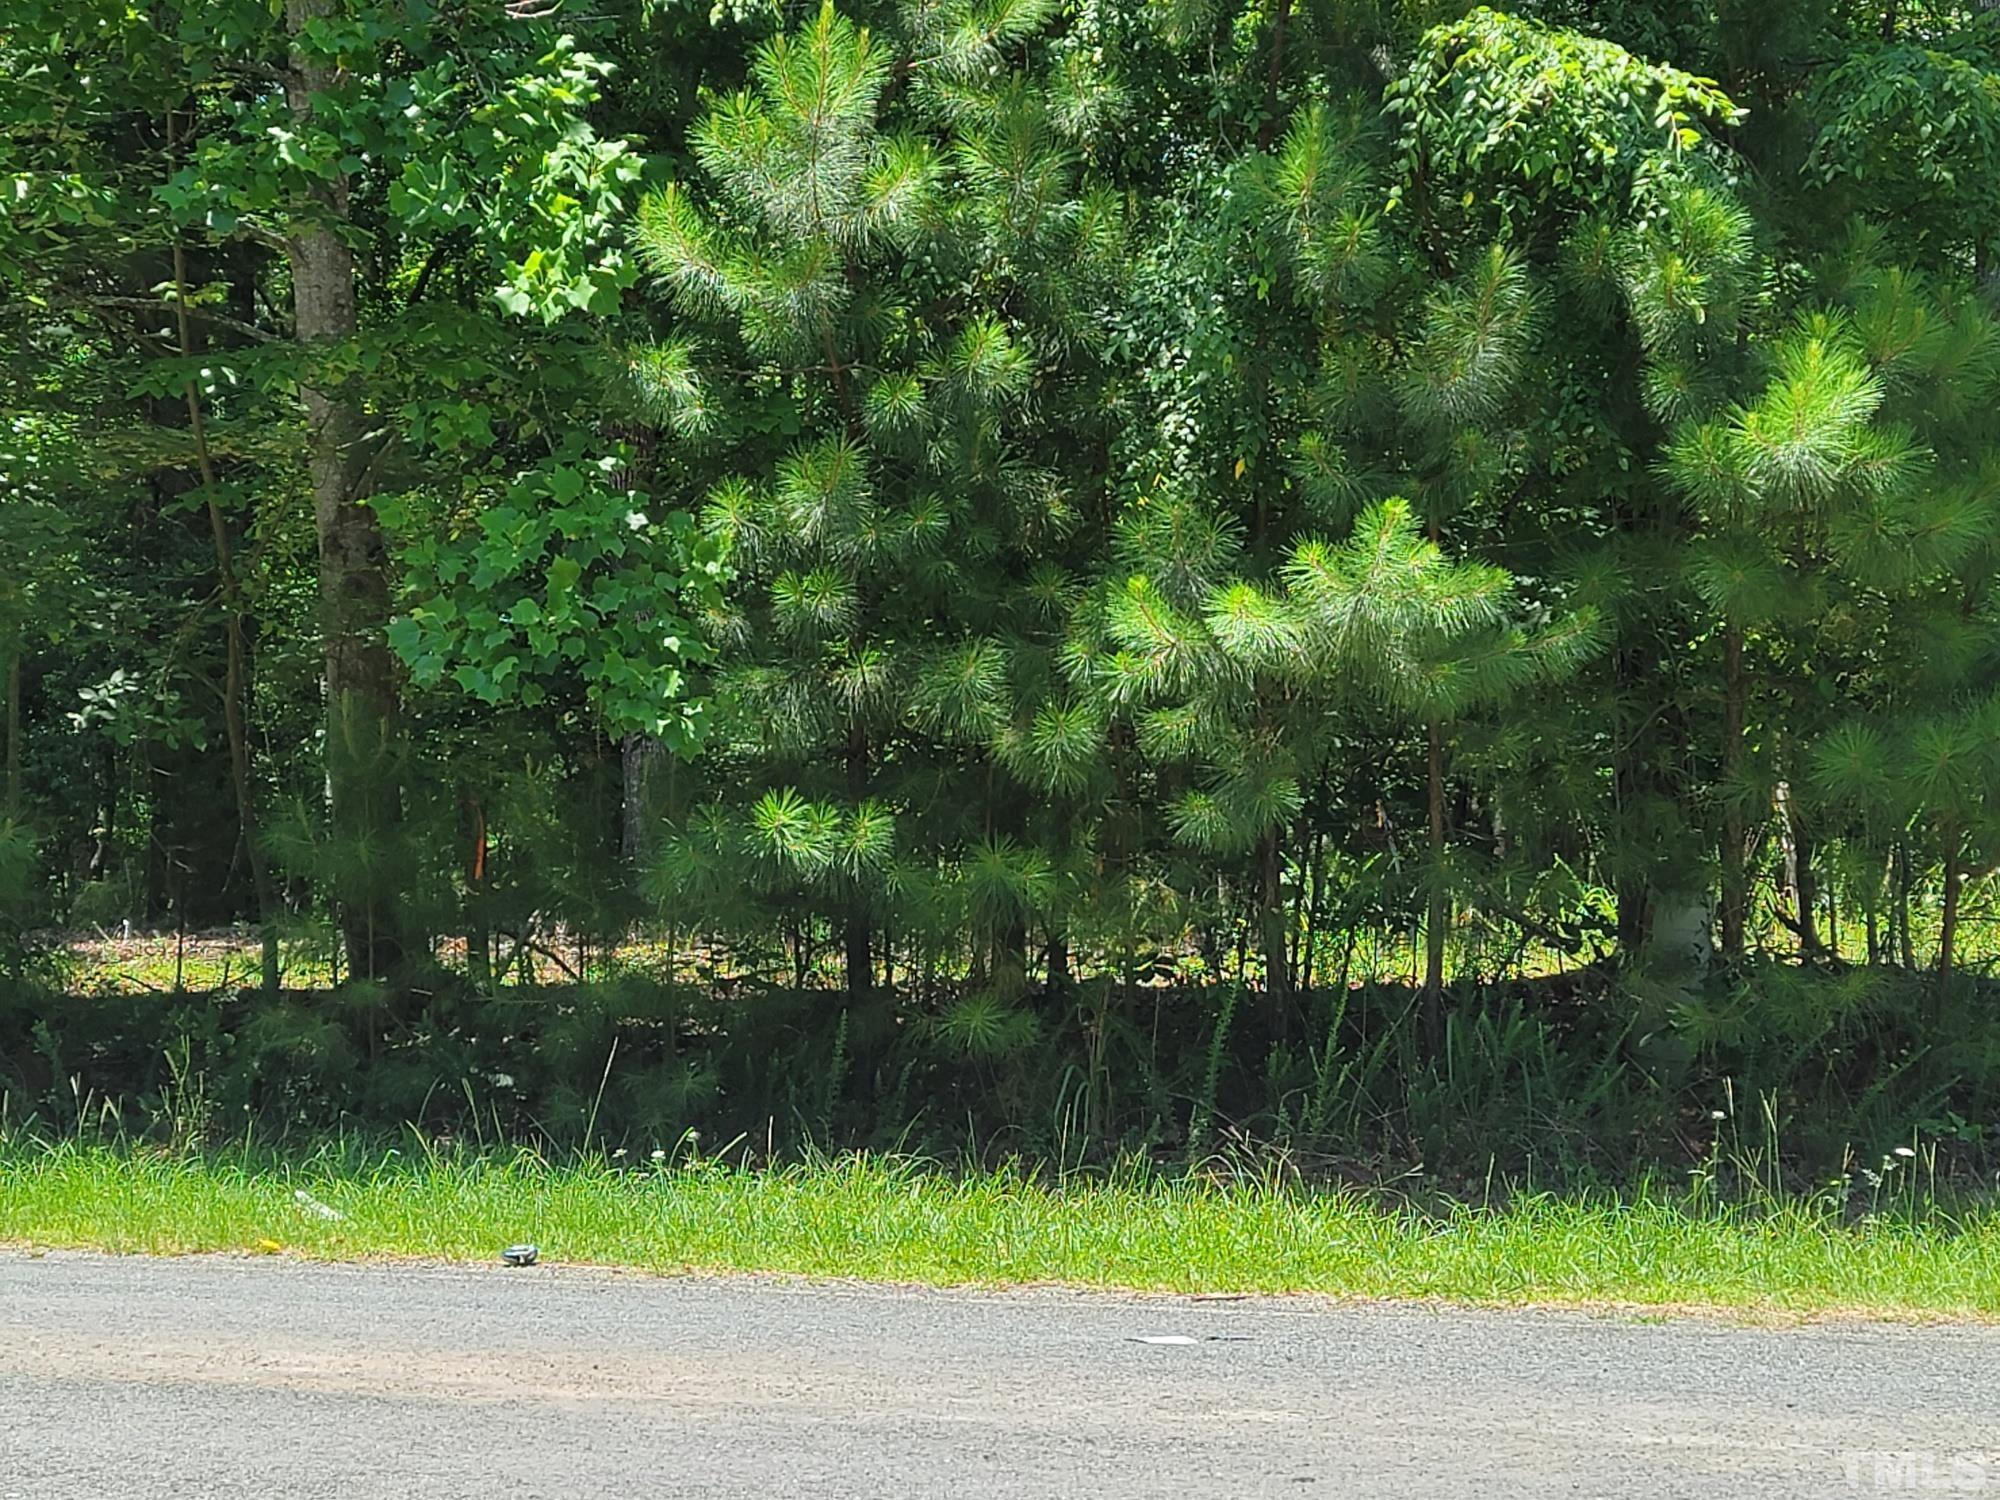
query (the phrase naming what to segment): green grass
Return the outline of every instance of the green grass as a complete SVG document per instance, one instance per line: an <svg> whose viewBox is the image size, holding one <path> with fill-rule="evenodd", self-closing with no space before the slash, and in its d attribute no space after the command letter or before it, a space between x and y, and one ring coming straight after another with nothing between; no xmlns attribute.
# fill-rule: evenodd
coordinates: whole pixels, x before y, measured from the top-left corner
<svg viewBox="0 0 2000 1500"><path fill-rule="evenodd" d="M673 1271L764 1272L956 1285L1049 1283L1183 1292L1304 1291L1354 1296L1731 1309L1793 1316L1848 1311L1895 1316L2000 1316L2000 1210L1928 1211L1846 1224L1827 1203L1699 1208L1654 1192L1625 1200L1519 1197L1506 1207L1421 1214L1343 1193L1136 1175L1044 1185L1008 1173L962 1176L866 1156L779 1171L599 1160L552 1167L531 1155L363 1156L348 1148L291 1167L257 1154L177 1155L76 1144L0 1144L0 1243L158 1253L265 1250L323 1259L402 1257L490 1261L506 1243L535 1240L548 1260ZM345 1216L329 1222L295 1200L301 1188Z"/></svg>

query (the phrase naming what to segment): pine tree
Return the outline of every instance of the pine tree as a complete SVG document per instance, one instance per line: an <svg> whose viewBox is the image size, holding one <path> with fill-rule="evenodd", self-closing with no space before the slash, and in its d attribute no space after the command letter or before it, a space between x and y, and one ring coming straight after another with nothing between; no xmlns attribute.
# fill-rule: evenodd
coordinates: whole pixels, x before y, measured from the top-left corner
<svg viewBox="0 0 2000 1500"><path fill-rule="evenodd" d="M1525 687L1569 672L1593 648L1597 632L1595 612L1585 609L1536 630L1521 622L1511 577L1491 565L1448 561L1435 543L1424 538L1406 501L1397 499L1372 508L1358 521L1353 536L1336 549L1307 544L1286 568L1290 590L1303 612L1313 653L1321 662L1342 662L1366 698L1423 726L1428 841L1426 959L1421 990L1425 1036L1433 1050L1441 1043L1445 945L1453 910L1446 841L1446 747L1453 724L1478 708L1506 703Z"/></svg>
<svg viewBox="0 0 2000 1500"><path fill-rule="evenodd" d="M986 931L982 965L1019 969L1027 921L1050 915L1037 898L997 903L950 887L1008 862L1024 837L1043 837L998 793L1012 782L1057 797L1081 793L1102 750L1091 718L1054 670L1051 650L1070 590L1058 558L1079 503L1068 476L1029 447L1038 422L1031 387L1062 400L1067 379L1090 380L1089 290L1119 241L1117 206L1081 183L1074 143L1099 117L1038 67L1045 6L912 7L885 41L826 8L811 25L760 50L751 89L722 103L694 133L708 192L676 183L646 202L638 229L642 253L670 292L675 320L636 366L664 421L726 465L765 458L770 433L791 434L777 463L726 476L709 491L704 524L729 546L742 583L737 611L714 619L729 737L754 795L796 786L868 826L868 860L840 877L847 987L856 996L874 989L880 922L892 884L907 911Z"/></svg>
<svg viewBox="0 0 2000 1500"><path fill-rule="evenodd" d="M1883 386L1839 323L1810 319L1788 333L1773 352L1773 372L1755 401L1721 416L1683 424L1667 457L1671 475L1703 512L1705 533L1689 560L1689 583L1719 623L1723 699L1722 742L1721 943L1726 954L1742 955L1748 916L1747 817L1749 808L1766 801L1776 780L1803 786L1803 750L1816 726L1797 721L1801 705L1792 693L1772 727L1780 730L1780 745L1760 778L1746 757L1752 673L1783 683L1786 672L1774 655L1785 648L1786 631L1808 630L1826 604L1827 570L1840 561L1830 545L1860 514L1907 496L1921 456L1909 433L1876 425ZM1801 940L1813 948L1810 899L1799 912ZM1763 661L1748 660L1750 649L1769 641Z"/></svg>

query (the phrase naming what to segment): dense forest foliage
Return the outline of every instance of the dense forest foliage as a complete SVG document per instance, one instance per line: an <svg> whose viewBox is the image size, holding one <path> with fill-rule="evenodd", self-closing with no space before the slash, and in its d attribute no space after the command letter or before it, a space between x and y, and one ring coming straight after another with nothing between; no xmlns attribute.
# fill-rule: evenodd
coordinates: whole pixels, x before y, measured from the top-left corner
<svg viewBox="0 0 2000 1500"><path fill-rule="evenodd" d="M457 1110L505 1127L971 1140L1045 1152L1075 1140L1196 1153L1223 1134L1337 1152L1614 1161L1698 1153L1718 1109L1822 1156L1919 1130L1978 1160L2000 1084L2000 987L1990 986L2000 787L2000 13L1939 0L1549 0L1502 11L1429 0L236 0L0 0L1 654L5 706L0 828L0 1080L57 1114L102 1090L216 1089L220 1108L397 1119ZM208 994L87 996L64 942L127 929L243 929L263 957Z"/></svg>

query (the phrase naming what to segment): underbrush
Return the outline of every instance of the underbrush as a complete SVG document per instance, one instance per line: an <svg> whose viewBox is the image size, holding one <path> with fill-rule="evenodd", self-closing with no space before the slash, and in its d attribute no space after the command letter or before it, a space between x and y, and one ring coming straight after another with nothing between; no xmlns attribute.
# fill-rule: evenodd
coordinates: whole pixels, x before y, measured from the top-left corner
<svg viewBox="0 0 2000 1500"><path fill-rule="evenodd" d="M794 1160L807 1149L912 1152L985 1166L1020 1159L1067 1171L1135 1158L1183 1170L1222 1154L1275 1163L1302 1182L1405 1183L1465 1199L1500 1179L1533 1187L1625 1186L1650 1177L1708 1183L1720 1194L1817 1192L1836 1178L1859 1201L1875 1177L1918 1159L1938 1181L1965 1187L1992 1182L2000 1095L2000 1010L1994 986L1965 978L1948 994L1899 968L1812 970L1770 963L1682 987L1594 970L1453 991L1435 1045L1425 1043L1409 987L1374 983L1314 992L1280 1014L1252 989L1087 982L1004 1001L985 991L890 992L857 1001L836 990L715 981L697 986L631 973L594 986L511 986L481 996L444 973L413 997L364 984L281 994L57 995L20 986L0 997L0 1126L42 1137L147 1139L187 1150L244 1137L279 1142L414 1128L427 1139L564 1152L650 1149L688 1137L748 1145L765 1161Z"/></svg>

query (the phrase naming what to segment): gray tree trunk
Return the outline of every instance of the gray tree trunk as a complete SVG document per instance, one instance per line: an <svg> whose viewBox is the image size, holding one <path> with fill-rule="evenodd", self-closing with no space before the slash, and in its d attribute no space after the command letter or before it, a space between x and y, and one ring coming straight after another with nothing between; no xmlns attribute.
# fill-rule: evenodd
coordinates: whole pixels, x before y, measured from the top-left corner
<svg viewBox="0 0 2000 1500"><path fill-rule="evenodd" d="M21 631L17 633L7 652L4 686L5 710L5 759L4 804L0 806L0 811L17 818L23 811L23 758L22 691L25 642Z"/></svg>
<svg viewBox="0 0 2000 1500"><path fill-rule="evenodd" d="M621 854L627 865L642 866L650 853L650 832L654 774L665 759L665 746L659 741L638 733L629 733L621 740Z"/></svg>
<svg viewBox="0 0 2000 1500"><path fill-rule="evenodd" d="M335 227L349 221L348 180L339 176L315 189L310 214L302 214L289 235L296 335L308 358L302 393L308 426L308 461L319 549L320 614L325 665L328 799L335 838L349 849L348 867L356 872L339 898L339 919L350 972L357 977L390 977L400 965L403 949L395 911L374 872L387 867L386 846L400 820L400 792L394 754L398 688L386 637L389 608L386 548L376 515L365 505L370 463L364 448L365 417L358 400L335 379L318 379L310 369L312 345L350 341L358 330L357 279L352 250ZM296 40L310 23L338 15L339 0L286 0L287 27L295 42L287 91L288 104L302 122L311 116L314 96L335 86L336 69L297 48Z"/></svg>

